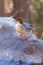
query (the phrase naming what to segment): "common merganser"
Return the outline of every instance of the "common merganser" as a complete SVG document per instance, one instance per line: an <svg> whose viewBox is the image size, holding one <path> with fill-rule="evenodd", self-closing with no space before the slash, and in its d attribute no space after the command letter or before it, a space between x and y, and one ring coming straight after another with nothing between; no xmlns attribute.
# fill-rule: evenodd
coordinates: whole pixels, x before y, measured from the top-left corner
<svg viewBox="0 0 43 65"><path fill-rule="evenodd" d="M26 35L24 34L28 34L28 32L24 26L23 25L23 20L21 19L17 19L17 24L15 26L16 31L20 33L19 39L20 38L24 37L23 36L23 34Z"/></svg>

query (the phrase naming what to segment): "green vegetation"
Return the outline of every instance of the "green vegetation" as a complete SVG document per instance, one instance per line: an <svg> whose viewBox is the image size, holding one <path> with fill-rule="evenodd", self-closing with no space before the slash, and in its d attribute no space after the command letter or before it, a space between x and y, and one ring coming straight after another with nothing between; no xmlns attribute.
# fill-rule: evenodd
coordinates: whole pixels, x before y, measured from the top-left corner
<svg viewBox="0 0 43 65"><path fill-rule="evenodd" d="M39 13L41 13L41 8L42 6L39 0L37 0L33 3L33 7L36 11L33 16L32 19L32 23L35 27L35 33L38 38L41 38L42 37L43 27L43 23L41 19L41 15L43 15ZM41 24L40 25L40 23L41 23Z"/></svg>

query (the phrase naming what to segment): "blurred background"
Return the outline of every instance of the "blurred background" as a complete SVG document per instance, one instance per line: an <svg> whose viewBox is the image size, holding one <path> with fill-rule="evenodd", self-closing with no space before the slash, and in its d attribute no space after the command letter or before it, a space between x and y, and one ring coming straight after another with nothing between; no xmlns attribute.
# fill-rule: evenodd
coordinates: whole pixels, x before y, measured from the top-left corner
<svg viewBox="0 0 43 65"><path fill-rule="evenodd" d="M43 39L43 0L1 0L0 3L0 17L12 17L16 19L17 18L22 18L25 22L29 22L35 29L33 32L37 37Z"/></svg>

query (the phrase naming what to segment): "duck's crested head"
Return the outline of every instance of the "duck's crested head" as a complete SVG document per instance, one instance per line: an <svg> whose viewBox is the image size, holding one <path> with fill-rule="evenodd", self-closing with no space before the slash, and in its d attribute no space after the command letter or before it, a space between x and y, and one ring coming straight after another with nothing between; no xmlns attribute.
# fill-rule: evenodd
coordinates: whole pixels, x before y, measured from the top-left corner
<svg viewBox="0 0 43 65"><path fill-rule="evenodd" d="M16 20L21 24L23 24L23 19L19 18L17 19Z"/></svg>

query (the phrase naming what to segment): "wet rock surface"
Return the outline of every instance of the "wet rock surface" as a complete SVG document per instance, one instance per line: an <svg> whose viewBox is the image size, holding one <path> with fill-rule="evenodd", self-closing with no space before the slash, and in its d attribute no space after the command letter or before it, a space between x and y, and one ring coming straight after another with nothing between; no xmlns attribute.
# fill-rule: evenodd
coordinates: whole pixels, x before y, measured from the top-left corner
<svg viewBox="0 0 43 65"><path fill-rule="evenodd" d="M6 63L7 61L9 61L9 63L11 63L11 64L7 64L7 65L14 65L15 61L18 61L20 60L23 61L23 62L21 63L22 65L28 65L32 63L36 63L36 64L39 64L43 62L43 40L40 39L37 39L37 37L34 36L34 34L30 31L30 33L27 36L29 36L29 38L25 41L23 39L19 39L17 37L20 34L15 31L14 27L11 27L14 26L15 23L14 24L12 24L12 26L8 26L11 25L11 24L8 25L8 24L6 23L7 24L6 26L4 25L4 26L2 25L2 27L0 28L0 60L2 60L2 61L0 61L0 63L1 65L5 65L5 64L1 64L1 62L5 62ZM25 61L27 64L25 64ZM18 65L20 64L18 63ZM12 61L13 60L13 62ZM24 64L23 63L24 62ZM11 21L11 20L10 20ZM11 23L12 23L12 22ZM4 23L5 24L5 23ZM31 33L31 34L30 34ZM5 62L6 61L6 62ZM15 65L16 65L16 64ZM34 64L33 64L34 65Z"/></svg>

